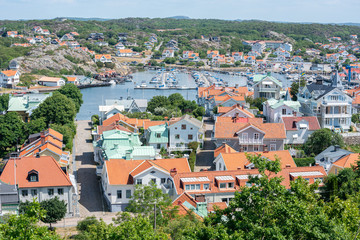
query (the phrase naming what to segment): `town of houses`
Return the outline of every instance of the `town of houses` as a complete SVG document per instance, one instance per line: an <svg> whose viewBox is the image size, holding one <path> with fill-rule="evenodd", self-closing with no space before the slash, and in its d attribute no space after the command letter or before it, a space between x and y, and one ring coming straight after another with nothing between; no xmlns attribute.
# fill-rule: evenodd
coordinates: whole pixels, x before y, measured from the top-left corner
<svg viewBox="0 0 360 240"><path fill-rule="evenodd" d="M330 173L336 174L342 169L355 165L359 154L332 145L314 158L316 162L313 166L298 167L293 159L297 155L296 146L304 144L315 131L324 128L340 133L347 133L354 128L351 118L360 109L360 87L348 87L347 81L359 79L360 67L354 54L360 52L360 45L355 34L349 42L344 42L338 37L329 38L327 44L317 43L318 49L293 49L293 44L282 41L244 41L243 44L251 47L251 51L220 54L220 50L208 49L204 59L200 59L200 53L190 50L180 52L177 40L166 41L160 59L174 58L176 54L180 59L195 63L203 61L210 66L233 65L260 66L268 63L301 68L305 61L299 53L305 51L307 58L316 58L331 65L349 63L339 71L334 68L328 79L318 76L299 89L296 102L290 93L290 89L269 72L252 75L252 86L232 87L211 85L197 88L197 104L205 108L206 116L212 123L211 125L188 114L159 121L127 117L125 113L147 112L148 99L106 99L104 105L99 106L100 123L91 132L93 143L93 161L98 165L93 174L99 178L103 200L111 212L125 211L133 195L136 185L153 183L172 198L174 205L178 205L185 212L192 211L202 217L216 207L225 208L241 188L249 185L249 176L258 176L259 172L248 159L248 154L260 156L268 161L280 159L281 171L269 177L281 176L285 187L290 189L290 183L301 176L311 184L322 180ZM2 213L12 212L20 202L36 198L40 201L57 196L67 203L67 216L74 216L78 194L76 178L69 170L71 153L63 150L63 135L49 128L41 132L31 135L18 151L9 157L0 174L1 185L0 196L8 194L16 197L10 202L1 202ZM28 43L14 43L13 46L22 47L48 43L73 48L91 55L95 62L112 63L114 54L97 54L77 42L78 32L68 32L60 38L51 37L50 31L37 26L32 29L35 37L24 37L16 31L8 31L6 36L12 38L24 38ZM33 112L50 94L23 94L10 96L7 112L17 112L26 123ZM206 141L213 146L209 168L193 169L188 160L190 151L202 152ZM18 62L11 61L8 69L1 72L0 81L3 87L11 88L19 84L20 74ZM132 50L133 43L127 41L128 33L119 33L117 44L113 46L116 57L131 57L142 54ZM37 80L40 85L57 87L77 82L76 77L59 78L43 77ZM87 39L99 46L108 46L103 33L91 33ZM262 114L247 103L248 99L264 98ZM159 42L157 35L151 35L145 45L149 51ZM222 41L219 37L202 37L203 41ZM190 149L193 142L199 142L198 149ZM321 49L332 52L320 57ZM175 152L186 152L182 157L176 157ZM164 150L169 157L163 157Z"/></svg>

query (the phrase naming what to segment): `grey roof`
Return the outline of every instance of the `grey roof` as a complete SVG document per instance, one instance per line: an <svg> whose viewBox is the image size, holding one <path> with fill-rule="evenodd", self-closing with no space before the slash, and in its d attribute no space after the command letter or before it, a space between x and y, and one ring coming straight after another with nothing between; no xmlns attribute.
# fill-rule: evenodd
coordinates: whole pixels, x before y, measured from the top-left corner
<svg viewBox="0 0 360 240"><path fill-rule="evenodd" d="M1 181L0 182L0 192L1 204L15 204L19 203L18 193L16 188L15 185L13 185L7 184Z"/></svg>
<svg viewBox="0 0 360 240"><path fill-rule="evenodd" d="M343 157L352 153L353 152L351 152L347 150L341 149L340 147L336 146L331 146L329 147L315 157L315 159L317 162L320 161L324 161L326 157L330 157L329 156L336 161Z"/></svg>
<svg viewBox="0 0 360 240"><path fill-rule="evenodd" d="M148 100L146 99L134 99L134 100L136 104L139 108L147 108L148 102Z"/></svg>
<svg viewBox="0 0 360 240"><path fill-rule="evenodd" d="M331 79L332 85L331 83L332 87L338 88L342 90L343 88L341 80L337 70L336 71L334 75L332 75Z"/></svg>
<svg viewBox="0 0 360 240"><path fill-rule="evenodd" d="M320 98L326 94L334 89L335 89L335 87L328 85L326 85L313 83L311 84L306 86L306 87L310 93L314 96L315 100L316 100Z"/></svg>
<svg viewBox="0 0 360 240"><path fill-rule="evenodd" d="M185 120L191 123L199 128L202 128L203 124L202 122L195 118L187 114L183 116L177 121L176 122L183 120Z"/></svg>

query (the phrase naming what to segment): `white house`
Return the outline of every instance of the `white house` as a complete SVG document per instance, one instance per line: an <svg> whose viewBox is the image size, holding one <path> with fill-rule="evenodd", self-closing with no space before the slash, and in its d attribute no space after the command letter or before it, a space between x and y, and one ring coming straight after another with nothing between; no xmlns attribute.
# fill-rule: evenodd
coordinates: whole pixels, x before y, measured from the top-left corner
<svg viewBox="0 0 360 240"><path fill-rule="evenodd" d="M110 63L112 62L112 58L110 54L96 54L94 58L94 61L97 62Z"/></svg>
<svg viewBox="0 0 360 240"><path fill-rule="evenodd" d="M269 73L266 75L255 75L253 76L254 86L253 85L254 91L254 98L264 97L265 98L269 99L273 98L278 99L280 98L280 91L282 87L282 83L277 79L274 77Z"/></svg>
<svg viewBox="0 0 360 240"><path fill-rule="evenodd" d="M101 185L104 193L104 197L111 212L125 211L134 193L135 185L148 185L152 182L165 193L172 195L175 190L174 187L173 172L178 172L182 173L191 172L188 162L186 158L178 158L175 162L174 159L142 160L135 160L129 161L121 159L112 159L108 161L105 161L101 171Z"/></svg>
<svg viewBox="0 0 360 240"><path fill-rule="evenodd" d="M203 133L204 135L203 127L203 123L195 118L188 115L185 115L179 119L170 120L168 128L169 128L169 145L168 152L175 151L183 151L188 150L188 143L193 142L198 142L203 143Z"/></svg>
<svg viewBox="0 0 360 240"><path fill-rule="evenodd" d="M132 57L133 55L133 51L130 49L120 49L116 52L116 56L121 57Z"/></svg>
<svg viewBox="0 0 360 240"><path fill-rule="evenodd" d="M245 64L254 65L255 65L256 61L256 57L254 56L245 56L244 59Z"/></svg>
<svg viewBox="0 0 360 240"><path fill-rule="evenodd" d="M301 114L300 109L301 104L297 101L292 101L290 98L288 90L285 97L285 99L281 99L277 100L273 98L268 100L263 103L263 114L266 118L267 122L281 122L281 118L286 116L287 117L293 116L294 117L298 116L302 116L302 112Z"/></svg>
<svg viewBox="0 0 360 240"><path fill-rule="evenodd" d="M41 156L37 155L36 157L10 158L6 164L0 176L0 180L5 183L14 184L18 186L20 202L31 201L36 198L37 201L41 202L52 198L57 197L61 200L64 200L67 205L67 216L71 216L75 215L74 206L77 197L77 191L76 182L74 176L68 173L66 167L62 168L55 159L49 156ZM14 166L16 166L16 171L14 170Z"/></svg>
<svg viewBox="0 0 360 240"><path fill-rule="evenodd" d="M44 76L45 77L42 77L38 80L38 84L45 86L53 87L56 86L64 86L65 84L65 80L61 78L52 77L48 77Z"/></svg>
<svg viewBox="0 0 360 240"><path fill-rule="evenodd" d="M17 70L4 70L6 71L2 71L0 75L0 82L2 87L7 88L11 88L15 86L19 83L20 79L20 72Z"/></svg>
<svg viewBox="0 0 360 240"><path fill-rule="evenodd" d="M244 56L243 52L232 52L232 57L233 57L235 61L243 61L244 60Z"/></svg>
<svg viewBox="0 0 360 240"><path fill-rule="evenodd" d="M174 57L174 50L170 49L165 49L162 53L162 57L163 59L167 58L171 58Z"/></svg>
<svg viewBox="0 0 360 240"><path fill-rule="evenodd" d="M125 47L122 42L120 42L115 45L115 49L121 50L119 49L125 49Z"/></svg>
<svg viewBox="0 0 360 240"><path fill-rule="evenodd" d="M292 44L288 43L283 43L280 45L280 49L281 48L288 52L292 52L293 48Z"/></svg>
<svg viewBox="0 0 360 240"><path fill-rule="evenodd" d="M285 125L286 132L287 138L286 136L285 143L288 144L304 144L307 140L310 135L315 131L320 129L320 126L318 121L316 117L315 116L305 117L294 117L284 116L283 118L282 116L282 121Z"/></svg>

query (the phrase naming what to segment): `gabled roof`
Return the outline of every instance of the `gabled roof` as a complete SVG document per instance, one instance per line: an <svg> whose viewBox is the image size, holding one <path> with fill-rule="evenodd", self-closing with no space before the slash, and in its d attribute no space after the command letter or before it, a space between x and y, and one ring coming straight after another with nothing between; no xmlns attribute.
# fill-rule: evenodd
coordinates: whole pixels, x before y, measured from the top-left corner
<svg viewBox="0 0 360 240"><path fill-rule="evenodd" d="M270 80L272 81L279 86L282 87L282 83L277 79L274 77L270 75L254 75L253 78L253 80L256 86L259 82L262 82L264 80Z"/></svg>
<svg viewBox="0 0 360 240"><path fill-rule="evenodd" d="M103 132L116 129L121 131L130 132L128 133L133 133L133 132L126 128L120 125L115 124L117 123L112 123L112 124L105 126L101 125L97 126L98 134L103 134Z"/></svg>
<svg viewBox="0 0 360 240"><path fill-rule="evenodd" d="M171 121L169 122L169 126L170 126L180 121L184 120L189 122L195 126L198 126L196 127L201 128L203 124L202 122L195 118L187 114L183 116L182 117L175 121Z"/></svg>
<svg viewBox="0 0 360 240"><path fill-rule="evenodd" d="M320 129L320 126L317 117L313 116L309 116L311 117L282 117L282 121L284 122L286 131L297 130L297 128L296 123L297 123L303 120L307 121L309 123L309 127L308 130L313 131Z"/></svg>
<svg viewBox="0 0 360 240"><path fill-rule="evenodd" d="M62 78L50 77L42 76L44 77L42 77L37 81L46 82L57 82L61 80L62 80Z"/></svg>
<svg viewBox="0 0 360 240"><path fill-rule="evenodd" d="M144 160L135 160L113 159L108 160L110 161L105 161L109 182L109 184L114 185L119 185L132 184L133 180L132 175L135 176L142 172L151 167L156 166L161 169L170 173L170 169L176 168L177 171L181 173L186 172L191 172L188 162L186 158L179 158L175 160L173 159ZM136 169L139 167L138 171Z"/></svg>
<svg viewBox="0 0 360 240"><path fill-rule="evenodd" d="M11 184L15 184L14 175L15 170L13 169L16 163L16 184L18 184L19 188L46 187L72 186L71 182L68 175L64 173L60 166L55 159L49 156L42 156L38 158L34 157L29 157L16 159L12 158L8 160L0 177L0 180L6 183ZM39 175L38 182L30 182L28 179L28 173L33 170L37 171Z"/></svg>
<svg viewBox="0 0 360 240"><path fill-rule="evenodd" d="M18 71L16 70L7 70L0 72L2 73L8 77L10 77L15 76Z"/></svg>
<svg viewBox="0 0 360 240"><path fill-rule="evenodd" d="M247 166L252 163L248 161L247 156L248 155L258 155L268 159L274 161L277 156L280 160L281 166L281 168L292 167L296 167L296 165L291 155L288 150L281 150L279 151L257 152L251 152L247 153L243 152L229 153L221 153L221 157L223 158L227 170L231 170L246 169L246 165Z"/></svg>
<svg viewBox="0 0 360 240"><path fill-rule="evenodd" d="M243 107L240 107L240 105L236 104L234 106L230 107L223 107L219 106L218 108L218 112L219 114L224 115L235 109L236 109L241 112L243 112L243 113L251 118L254 118L255 117L254 114L253 114Z"/></svg>
<svg viewBox="0 0 360 240"><path fill-rule="evenodd" d="M250 118L249 117L248 122L235 122L237 123L231 122L216 122L215 125L215 138L234 138L238 137L236 133L240 130L245 128L251 125L259 129L263 132L265 132L265 134L264 138L267 139L285 139L286 135L285 128L283 123L259 123Z"/></svg>
<svg viewBox="0 0 360 240"><path fill-rule="evenodd" d="M344 168L350 168L357 165L357 161L359 161L360 160L359 157L360 157L359 153L352 153L345 156L343 157L333 163L333 165L335 165Z"/></svg>
<svg viewBox="0 0 360 240"><path fill-rule="evenodd" d="M226 143L222 145L214 150L214 158L216 158L219 154L228 153L234 153L238 152L227 144Z"/></svg>
<svg viewBox="0 0 360 240"><path fill-rule="evenodd" d="M295 110L295 111L299 111L299 109L301 105L299 101L289 101L282 99L277 100L275 99L270 99L265 102L268 103L271 108L276 109L280 107L285 105Z"/></svg>
<svg viewBox="0 0 360 240"><path fill-rule="evenodd" d="M147 120L149 121L145 121L144 120L143 125L144 130L148 129L149 127L161 125L165 124L167 121L155 121Z"/></svg>

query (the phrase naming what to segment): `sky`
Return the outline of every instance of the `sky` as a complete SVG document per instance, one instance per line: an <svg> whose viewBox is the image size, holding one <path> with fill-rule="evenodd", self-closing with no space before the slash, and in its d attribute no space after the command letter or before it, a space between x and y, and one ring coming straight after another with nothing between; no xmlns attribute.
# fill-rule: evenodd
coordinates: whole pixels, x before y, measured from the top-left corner
<svg viewBox="0 0 360 240"><path fill-rule="evenodd" d="M207 18L233 20L238 19L247 20L254 19L270 21L299 22L338 23L353 22L360 23L360 0L0 0L0 9L6 9L6 11L1 11L0 19L7 19L11 20L24 19L50 19L60 17L110 18L115 19L130 17L144 17L157 18L155 17L187 16L191 18Z"/></svg>

